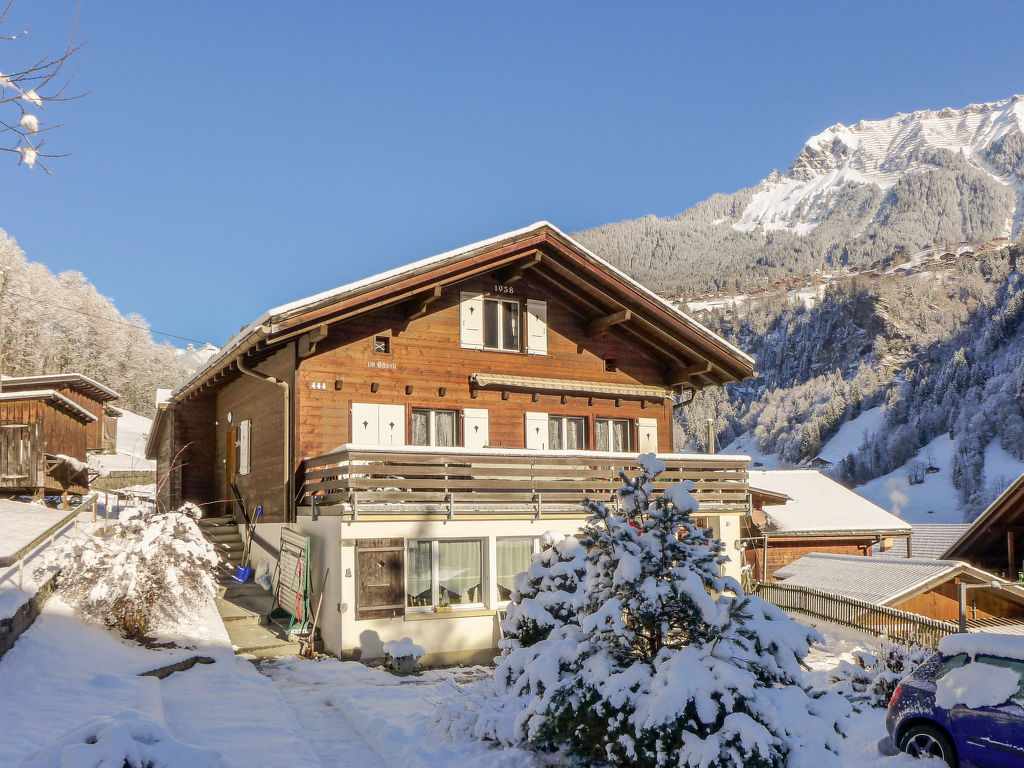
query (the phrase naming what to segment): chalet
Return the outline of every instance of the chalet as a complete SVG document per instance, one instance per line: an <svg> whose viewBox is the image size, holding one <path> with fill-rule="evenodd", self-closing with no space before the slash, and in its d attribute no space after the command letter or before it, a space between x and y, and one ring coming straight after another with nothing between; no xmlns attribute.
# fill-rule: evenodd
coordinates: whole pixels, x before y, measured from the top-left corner
<svg viewBox="0 0 1024 768"><path fill-rule="evenodd" d="M21 392L48 389L55 391L80 406L94 417L86 429L86 451L113 452L116 447L117 423L120 413L111 403L121 397L118 393L89 377L79 373L67 373L19 377L3 377L2 388L3 392Z"/></svg>
<svg viewBox="0 0 1024 768"><path fill-rule="evenodd" d="M745 559L755 579L763 580L765 576L812 552L862 556L871 554L872 546L909 536L912 528L905 522L815 470L772 470L751 472L749 480L752 499L751 517L744 523Z"/></svg>
<svg viewBox="0 0 1024 768"><path fill-rule="evenodd" d="M944 553L943 557L961 559L1014 581L1024 578L1024 480L1023 473L1003 491Z"/></svg>
<svg viewBox="0 0 1024 768"><path fill-rule="evenodd" d="M823 553L811 553L775 571L773 577L786 585L811 588L909 612L935 619L956 622L959 617L959 583L986 587L969 590L967 606L968 627L994 628L1002 624L1020 627L1024 622L1024 590L1013 585L996 582L991 574L960 561L870 557Z"/></svg>
<svg viewBox="0 0 1024 768"><path fill-rule="evenodd" d="M753 360L549 224L540 223L270 310L239 333L157 412L146 453L158 461L162 504L191 501L238 515L235 493L248 510L263 508L253 538L256 558L276 559L283 528L310 538L314 584L330 569L324 592L323 637L328 651L348 657L377 658L384 642L409 636L428 649L430 663L490 657L500 636L496 614L507 602L515 574L525 567L545 530L577 531L583 519L579 501L585 496L613 502L618 470L635 471L637 452L658 452L668 466L662 483L693 479L702 514L725 541L738 544L740 520L748 512L747 457L671 454L673 410L700 388L750 378ZM733 546L729 573L739 574L739 549Z"/></svg>

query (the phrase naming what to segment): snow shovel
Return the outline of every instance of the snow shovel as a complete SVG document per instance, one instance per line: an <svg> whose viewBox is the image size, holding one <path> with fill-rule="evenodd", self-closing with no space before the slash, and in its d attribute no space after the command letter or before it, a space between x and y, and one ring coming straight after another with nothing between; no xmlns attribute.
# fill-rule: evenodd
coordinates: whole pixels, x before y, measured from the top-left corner
<svg viewBox="0 0 1024 768"><path fill-rule="evenodd" d="M251 567L248 566L252 538L255 527L255 525L262 513L262 505L258 505L253 519L246 524L246 544L244 549L243 560L241 565L237 567L234 581L241 583L247 582L251 574Z"/></svg>

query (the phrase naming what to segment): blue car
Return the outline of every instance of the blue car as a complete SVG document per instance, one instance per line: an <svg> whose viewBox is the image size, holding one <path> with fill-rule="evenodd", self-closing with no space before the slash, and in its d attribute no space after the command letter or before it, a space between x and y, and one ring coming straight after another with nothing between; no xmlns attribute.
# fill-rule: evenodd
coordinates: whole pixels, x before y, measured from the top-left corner
<svg viewBox="0 0 1024 768"><path fill-rule="evenodd" d="M886 720L887 737L878 744L881 752L892 755L901 750L917 757L931 756L941 759L951 767L970 766L977 768L1024 768L1024 643L1024 638L986 635L956 635L943 639L938 653L929 658L899 684L891 699Z"/></svg>

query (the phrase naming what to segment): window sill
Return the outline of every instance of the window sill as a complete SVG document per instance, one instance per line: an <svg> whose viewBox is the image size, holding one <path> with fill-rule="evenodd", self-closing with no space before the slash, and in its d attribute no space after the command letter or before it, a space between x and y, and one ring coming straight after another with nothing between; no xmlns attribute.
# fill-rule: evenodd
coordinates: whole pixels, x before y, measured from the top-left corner
<svg viewBox="0 0 1024 768"><path fill-rule="evenodd" d="M404 617L406 621L420 621L436 619L448 619L468 617L492 616L495 611L485 608L473 608L475 609L455 610L448 612L438 613L433 611L411 612L407 611Z"/></svg>

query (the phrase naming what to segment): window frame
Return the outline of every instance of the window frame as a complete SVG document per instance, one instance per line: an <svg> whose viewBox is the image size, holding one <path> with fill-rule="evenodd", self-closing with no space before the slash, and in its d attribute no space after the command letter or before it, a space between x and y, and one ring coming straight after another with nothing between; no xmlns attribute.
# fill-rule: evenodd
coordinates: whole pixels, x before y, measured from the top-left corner
<svg viewBox="0 0 1024 768"><path fill-rule="evenodd" d="M634 451L637 444L637 423L635 419L629 418L623 418L595 416L593 430L593 440L594 450L598 451L616 453L626 453ZM621 422L627 424L627 432L626 432L628 444L620 450L615 450L613 446L613 436L612 425L616 422ZM608 448L602 448L597 446L598 434L598 422L608 422L609 426L608 436L609 438L609 444Z"/></svg>
<svg viewBox="0 0 1024 768"><path fill-rule="evenodd" d="M469 603L449 603L450 610L454 613L486 609L488 600L488 578L489 572L487 555L488 549L486 538L466 537L468 538L409 538L405 540L404 572L405 580L405 610L407 614L423 614L436 613L438 607L442 606L439 567L440 557L439 544L443 542L458 543L476 542L480 552L480 577L479 594L480 600ZM413 545L424 542L430 543L430 603L426 605L410 605L409 576L412 558L409 554Z"/></svg>
<svg viewBox="0 0 1024 768"><path fill-rule="evenodd" d="M591 444L589 424L586 416L578 416L570 414L554 414L548 413L548 423L549 427L548 438L548 450L555 450L574 451L587 450ZM582 446L575 448L566 448L568 431L567 428L569 420L578 421L582 428ZM555 449L551 444L550 434L551 423L556 420L559 424L559 436L561 447Z"/></svg>
<svg viewBox="0 0 1024 768"><path fill-rule="evenodd" d="M428 443L422 444L426 447L462 447L464 443L462 437L462 413L460 409L452 408L438 408L427 406L410 406L408 417L409 421L408 444L412 446L420 446L421 444L415 443L414 417L417 412L428 412ZM436 413L451 413L454 417L453 446L441 446L436 443Z"/></svg>
<svg viewBox="0 0 1024 768"><path fill-rule="evenodd" d="M523 331L523 309L521 300L488 296L483 296L484 314L482 320L483 349L489 351L519 353L523 351L524 336ZM504 342L504 318L503 305L514 306L516 324L515 333L517 345L513 347L505 347ZM490 302L498 305L498 326L495 332L497 346L491 346L487 345L489 319L488 306Z"/></svg>

